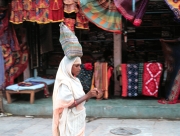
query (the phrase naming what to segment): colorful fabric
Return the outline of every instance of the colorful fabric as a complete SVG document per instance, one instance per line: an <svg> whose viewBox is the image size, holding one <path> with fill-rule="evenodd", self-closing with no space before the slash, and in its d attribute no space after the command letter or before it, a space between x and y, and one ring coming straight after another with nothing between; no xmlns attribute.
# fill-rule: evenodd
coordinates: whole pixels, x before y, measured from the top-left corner
<svg viewBox="0 0 180 136"><path fill-rule="evenodd" d="M83 53L82 51L82 47L74 33L65 25L62 22L60 25L60 36L59 40L62 46L62 48L64 52L65 55L70 59L74 57L82 57Z"/></svg>
<svg viewBox="0 0 180 136"><path fill-rule="evenodd" d="M1 46L0 47L0 69L1 67L0 74L0 90L4 88L4 84L5 80L4 76L5 76L4 61L4 59Z"/></svg>
<svg viewBox="0 0 180 136"><path fill-rule="evenodd" d="M144 68L143 72L144 70L143 77L143 85L142 94L146 96L152 96L157 97L158 95L158 91L159 87L160 79L162 72L162 64L158 63L144 63Z"/></svg>
<svg viewBox="0 0 180 136"><path fill-rule="evenodd" d="M177 74L175 79L174 82L171 92L167 100L166 99L158 100L159 103L164 104L175 104L180 102L180 100L178 100L180 93L180 69L178 73L179 74Z"/></svg>
<svg viewBox="0 0 180 136"><path fill-rule="evenodd" d="M67 107L72 105L76 99L78 99L85 95L83 88L79 79L75 77L71 74L72 65L73 65L77 58L77 57L70 59L68 59L65 55L64 57L60 63L56 76L55 81L53 93L53 123L52 121L53 129L53 136L84 136L85 127L85 123L86 113L84 103L85 105L85 101L81 103L75 107L71 109Z"/></svg>
<svg viewBox="0 0 180 136"><path fill-rule="evenodd" d="M128 85L127 70L127 64L121 64L121 69L122 73L121 71L122 75L122 95L123 97L127 97L127 96L128 87L127 89Z"/></svg>
<svg viewBox="0 0 180 136"><path fill-rule="evenodd" d="M127 75L128 81L127 79L128 83L128 91L127 95L130 97L138 96L138 64L127 64Z"/></svg>
<svg viewBox="0 0 180 136"><path fill-rule="evenodd" d="M73 2L75 3L68 4L64 4L64 12L69 14L74 12L77 13L78 12L77 3Z"/></svg>
<svg viewBox="0 0 180 136"><path fill-rule="evenodd" d="M138 95L142 95L142 90L143 76L143 63L139 63L138 74Z"/></svg>
<svg viewBox="0 0 180 136"><path fill-rule="evenodd" d="M11 9L10 22L11 22L15 24L19 24L23 23L23 16L24 18L23 13L23 1L21 0L12 0L11 5Z"/></svg>
<svg viewBox="0 0 180 136"><path fill-rule="evenodd" d="M52 22L60 22L64 20L63 4L62 0L50 0L49 11L49 20Z"/></svg>
<svg viewBox="0 0 180 136"><path fill-rule="evenodd" d="M36 21L36 0L25 0L23 1L23 5L24 11L23 9L24 15L24 20L34 22Z"/></svg>
<svg viewBox="0 0 180 136"><path fill-rule="evenodd" d="M133 25L138 26L140 26L141 25L143 16L146 10L146 8L148 4L148 0L135 1L135 11L133 11L133 7L132 4L133 4L132 0L114 0L115 5L120 13L123 14L121 15L125 17L125 18L133 23Z"/></svg>
<svg viewBox="0 0 180 136"><path fill-rule="evenodd" d="M80 8L78 13L76 13L76 28L83 29L89 29L89 20L84 16L86 15L83 15L82 11Z"/></svg>
<svg viewBox="0 0 180 136"><path fill-rule="evenodd" d="M64 18L64 22L67 27L73 32L74 32L75 19L69 18Z"/></svg>
<svg viewBox="0 0 180 136"><path fill-rule="evenodd" d="M86 17L89 20L99 27L107 31L118 33L121 33L122 29L121 19L121 14L120 14L115 6L113 1L105 0L80 0L80 6L83 13Z"/></svg>
<svg viewBox="0 0 180 136"><path fill-rule="evenodd" d="M95 63L94 64L94 79L95 83L94 81L94 86L100 90L104 90L104 99L108 99L108 81L107 72L108 68L107 65L108 67L107 63L103 63L97 62Z"/></svg>
<svg viewBox="0 0 180 136"><path fill-rule="evenodd" d="M81 82L81 83L83 87L83 89L85 92L86 94L89 90L90 91L92 79L93 71L93 69L88 69L85 67L89 64L88 68L89 66L90 68L90 64L92 68L92 64L90 63L85 63L87 64L82 64L81 67L81 71L77 77L78 77Z"/></svg>
<svg viewBox="0 0 180 136"><path fill-rule="evenodd" d="M180 1L178 0L165 0L166 3L173 12L177 20L180 21Z"/></svg>

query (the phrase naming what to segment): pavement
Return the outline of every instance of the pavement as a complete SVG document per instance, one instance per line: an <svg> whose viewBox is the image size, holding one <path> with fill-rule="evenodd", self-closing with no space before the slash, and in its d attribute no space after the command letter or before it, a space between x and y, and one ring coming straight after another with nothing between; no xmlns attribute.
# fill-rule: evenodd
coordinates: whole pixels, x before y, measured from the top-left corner
<svg viewBox="0 0 180 136"><path fill-rule="evenodd" d="M85 136L139 136L180 136L180 130L179 128L180 124L180 120L176 120L156 119L131 119L109 118L95 118L91 117L93 118L87 118L86 121L86 129ZM0 119L0 136L52 136L51 128L52 124L52 118L43 117L25 116L13 116L10 114L4 114L7 116L5 116L1 114Z"/></svg>

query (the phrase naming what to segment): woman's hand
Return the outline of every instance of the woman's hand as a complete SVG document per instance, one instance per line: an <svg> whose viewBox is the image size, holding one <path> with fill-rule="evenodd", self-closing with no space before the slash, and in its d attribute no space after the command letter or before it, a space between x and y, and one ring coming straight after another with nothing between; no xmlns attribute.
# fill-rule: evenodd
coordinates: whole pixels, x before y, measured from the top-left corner
<svg viewBox="0 0 180 136"><path fill-rule="evenodd" d="M102 99L104 95L104 90L98 90L98 93L96 97L98 99Z"/></svg>
<svg viewBox="0 0 180 136"><path fill-rule="evenodd" d="M93 97L97 97L98 93L98 89L96 88L92 89L87 93L87 94L89 98Z"/></svg>

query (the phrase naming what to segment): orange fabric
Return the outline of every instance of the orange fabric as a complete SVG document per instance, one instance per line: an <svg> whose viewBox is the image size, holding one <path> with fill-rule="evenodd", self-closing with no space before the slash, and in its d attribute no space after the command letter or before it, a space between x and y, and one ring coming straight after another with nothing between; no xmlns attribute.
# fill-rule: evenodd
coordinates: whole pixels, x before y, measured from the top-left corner
<svg viewBox="0 0 180 136"><path fill-rule="evenodd" d="M109 94L108 93L108 65L105 61L105 63L96 62L95 64L94 62L94 73L93 75L91 89L93 89L95 87L99 89L100 90L104 90L104 94L103 98L106 99L108 99Z"/></svg>

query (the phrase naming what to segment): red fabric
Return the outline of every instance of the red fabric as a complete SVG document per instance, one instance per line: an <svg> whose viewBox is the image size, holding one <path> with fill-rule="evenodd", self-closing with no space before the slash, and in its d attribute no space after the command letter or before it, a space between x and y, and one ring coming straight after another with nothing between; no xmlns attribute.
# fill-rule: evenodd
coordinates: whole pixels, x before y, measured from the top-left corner
<svg viewBox="0 0 180 136"><path fill-rule="evenodd" d="M85 63L84 66L85 69L88 70L92 70L93 68L92 64L90 63Z"/></svg>
<svg viewBox="0 0 180 136"><path fill-rule="evenodd" d="M110 78L112 77L113 71L113 67L109 67L107 72L108 80L108 87L110 84Z"/></svg>
<svg viewBox="0 0 180 136"><path fill-rule="evenodd" d="M127 78L127 64L121 64L122 78L122 95L123 97L127 97L127 87L128 83Z"/></svg>
<svg viewBox="0 0 180 136"><path fill-rule="evenodd" d="M60 22L64 20L64 17L63 4L62 0L50 0L49 13L49 20L52 22Z"/></svg>
<svg viewBox="0 0 180 136"><path fill-rule="evenodd" d="M146 96L152 96L156 97L158 96L158 92L160 79L162 72L162 64L158 63L144 63L143 81L142 94Z"/></svg>

